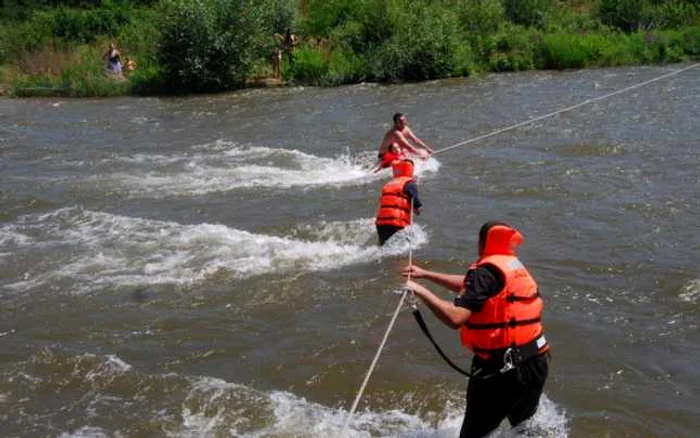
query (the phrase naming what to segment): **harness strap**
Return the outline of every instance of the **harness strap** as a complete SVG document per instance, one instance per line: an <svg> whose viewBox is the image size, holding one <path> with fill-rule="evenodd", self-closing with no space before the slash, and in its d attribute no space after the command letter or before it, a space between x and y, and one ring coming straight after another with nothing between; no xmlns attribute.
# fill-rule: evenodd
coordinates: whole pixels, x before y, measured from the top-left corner
<svg viewBox="0 0 700 438"><path fill-rule="evenodd" d="M487 354L490 356L488 360L495 360L502 361L508 350L512 350L510 354L515 354L515 358L517 358L516 363L524 361L540 354L547 346L547 342L543 332L533 340L526 344L518 346L514 346L495 350L493 349L488 349L473 347L475 353Z"/></svg>
<svg viewBox="0 0 700 438"><path fill-rule="evenodd" d="M480 330L502 328L508 327L512 327L535 324L540 322L542 318L538 317L533 319L518 320L514 318L509 321L502 322L496 323L473 323L467 322L466 325L469 329Z"/></svg>
<svg viewBox="0 0 700 438"><path fill-rule="evenodd" d="M538 290L534 295L528 296L520 296L513 294L509 294L506 299L509 302L526 301L530 301L540 297L541 296Z"/></svg>
<svg viewBox="0 0 700 438"><path fill-rule="evenodd" d="M463 370L458 366L443 352L441 348L436 342L432 336L425 322L419 309L415 307L412 312L415 319L422 331L434 347L438 353L450 367L466 377L473 379L485 379L490 378L501 373L500 369L488 374L481 375L481 368L471 373Z"/></svg>

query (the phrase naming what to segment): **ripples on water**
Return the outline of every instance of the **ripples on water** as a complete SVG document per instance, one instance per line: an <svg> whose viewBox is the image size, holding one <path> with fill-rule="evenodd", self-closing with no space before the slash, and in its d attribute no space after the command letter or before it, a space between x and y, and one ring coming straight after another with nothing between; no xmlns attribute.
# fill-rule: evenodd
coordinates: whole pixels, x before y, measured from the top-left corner
<svg viewBox="0 0 700 438"><path fill-rule="evenodd" d="M11 436L332 436L338 434L395 305L396 272L412 248L418 263L462 273L472 257L478 225L489 218L507 218L525 231L524 259L537 278L547 302L546 322L554 353L553 371L537 415L530 426L536 436L693 436L698 412L697 325L700 284L697 226L698 92L693 75L543 122L418 164L424 210L417 223L379 249L372 223L378 191L388 172L371 173L377 144L396 109L408 112L418 134L438 148L665 73L665 69L637 69L491 76L477 81L454 80L386 87L369 84L332 89L253 90L234 94L185 99L66 100L0 101L3 182L0 188L0 298L0 422ZM440 362L406 314L402 315L350 428L350 436L456 437L462 420L464 383ZM449 355L467 361L453 333L428 320ZM515 436L503 425L494 436Z"/></svg>

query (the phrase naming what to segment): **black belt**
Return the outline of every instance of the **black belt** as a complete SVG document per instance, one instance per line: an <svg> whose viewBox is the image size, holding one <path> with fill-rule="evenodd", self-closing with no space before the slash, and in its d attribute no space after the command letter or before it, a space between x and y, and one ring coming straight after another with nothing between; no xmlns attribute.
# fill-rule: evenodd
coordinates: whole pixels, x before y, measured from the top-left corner
<svg viewBox="0 0 700 438"><path fill-rule="evenodd" d="M472 372L465 371L452 362L446 355L432 337L419 309L415 308L412 313L419 326L439 354L447 364L458 372L470 378L486 379L506 372L533 357L538 356L547 344L544 334L540 334L535 340L521 346L515 346L504 349L494 350L475 350L475 352L483 352L492 355L486 362L491 366L498 364L497 368L494 372L483 374L484 368L476 369L472 368Z"/></svg>
<svg viewBox="0 0 700 438"><path fill-rule="evenodd" d="M493 350L474 348L475 353L487 354L490 356L486 359L481 358L484 362L484 368L500 368L500 372L505 372L516 367L526 361L543 353L548 345L544 334L542 333L532 341L526 344L518 346L513 346L503 349Z"/></svg>

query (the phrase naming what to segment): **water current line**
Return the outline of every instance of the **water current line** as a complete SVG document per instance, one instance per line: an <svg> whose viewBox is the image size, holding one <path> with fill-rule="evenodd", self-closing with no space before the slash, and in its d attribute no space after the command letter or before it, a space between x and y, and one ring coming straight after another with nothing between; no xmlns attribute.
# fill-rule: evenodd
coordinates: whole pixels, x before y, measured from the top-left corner
<svg viewBox="0 0 700 438"><path fill-rule="evenodd" d="M404 289L401 295L401 298L391 320L380 345L367 372L364 380L360 388L346 419L342 430L339 436L340 438L344 437L348 426L355 411L367 384L386 342L396 320L399 312L408 293L408 289ZM408 264L409 268L406 282L411 279L411 273L410 268L412 265L412 240L410 232L408 236L409 252L409 257ZM409 215L411 226L413 223L413 206L414 200L412 196Z"/></svg>
<svg viewBox="0 0 700 438"><path fill-rule="evenodd" d="M562 113L570 111L595 102L603 100L616 95L624 93L629 91L661 80L670 77L677 75L685 71L696 68L700 66L700 62L683 68L657 77L610 93L594 98L579 103L529 120L525 121L467 140L449 146L435 151L433 154L437 154L451 149L471 143L534 123L538 121L546 119Z"/></svg>

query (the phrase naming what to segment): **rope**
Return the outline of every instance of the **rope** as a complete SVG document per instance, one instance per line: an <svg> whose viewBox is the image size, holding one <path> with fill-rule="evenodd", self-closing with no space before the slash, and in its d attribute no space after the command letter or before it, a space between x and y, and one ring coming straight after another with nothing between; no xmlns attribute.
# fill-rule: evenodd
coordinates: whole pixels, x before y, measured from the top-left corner
<svg viewBox="0 0 700 438"><path fill-rule="evenodd" d="M487 138L531 124L554 116L558 114L565 113L592 103L603 100L616 95L624 93L681 73L699 67L700 62L686 67L628 87L594 98L579 103L541 116L506 127L497 130L474 138L463 141L435 151L432 154L436 154ZM366 374L363 382L352 405L340 434L341 438L345 436L347 429L373 371L376 365L390 333L392 329L407 295L408 290L404 290L380 345ZM409 254L408 267L412 266L412 240L409 234ZM412 197L410 211L411 223L413 223L413 199ZM410 268L407 277L407 281L411 280L410 272Z"/></svg>
<svg viewBox="0 0 700 438"><path fill-rule="evenodd" d="M570 111L592 103L606 99L610 97L630 91L663 79L677 75L685 71L696 68L700 66L700 62L683 68L657 77L601 96L587 100L571 106L540 116L533 119L521 122L468 140L434 151L433 155L461 146L503 133L509 131L555 116L555 115Z"/></svg>
<svg viewBox="0 0 700 438"><path fill-rule="evenodd" d="M344 437L352 417L357 407L371 375L388 338L389 334L392 329L408 293L408 290L403 290L401 297L380 345L366 374L365 378L361 386L349 412L339 437ZM408 262L409 268L412 264L412 241L410 233L408 237L409 249L409 258ZM413 224L413 198L411 198L410 223ZM410 281L410 268L406 279Z"/></svg>

